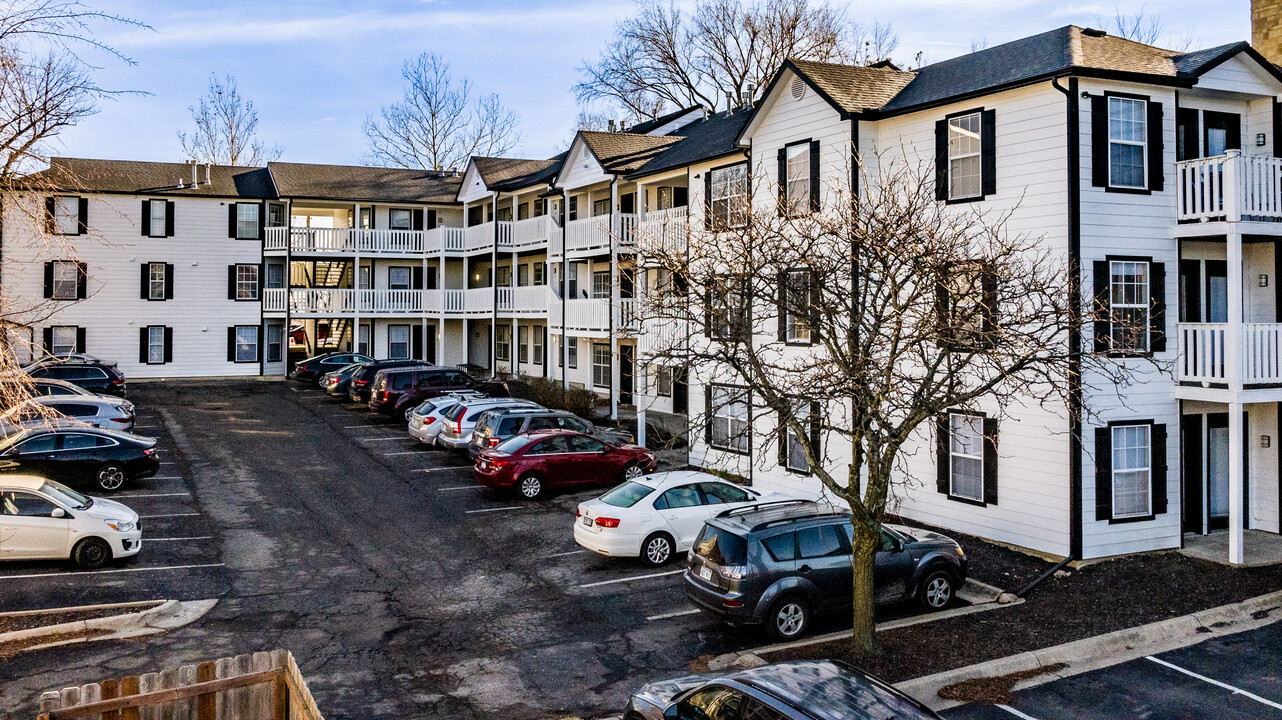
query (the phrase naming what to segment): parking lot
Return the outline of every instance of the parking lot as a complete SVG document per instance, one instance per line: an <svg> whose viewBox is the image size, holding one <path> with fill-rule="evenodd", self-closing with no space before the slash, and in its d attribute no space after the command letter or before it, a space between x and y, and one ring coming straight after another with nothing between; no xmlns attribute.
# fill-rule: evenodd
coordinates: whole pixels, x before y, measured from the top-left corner
<svg viewBox="0 0 1282 720"><path fill-rule="evenodd" d="M1274 625L1210 640L1197 645L1066 678L1015 693L1012 704L1001 706L964 706L942 714L951 720L1126 720L1134 718L1215 718L1219 720L1252 720L1282 716L1282 635Z"/></svg>
<svg viewBox="0 0 1282 720"><path fill-rule="evenodd" d="M575 505L604 491L596 488L529 502L473 485L466 457L424 447L407 435L403 418L386 418L296 382L172 382L135 385L134 399L146 419L140 431L157 431L166 463L159 477L121 493L145 518L144 550L136 559L95 577L57 564L3 568L5 575L36 574L24 606L66 605L159 597L221 597L218 607L195 624L149 643L68 647L26 654L1 663L0 712L28 712L59 668L76 668L53 684L82 682L226 655L281 647L293 650L326 717L545 717L561 714L590 717L619 712L631 692L644 682L686 674L692 659L765 644L761 631L730 629L692 609L683 595L678 562L655 570L633 560L602 558L575 545L572 534ZM835 629L839 620L815 623L815 633ZM76 591L53 603L62 586ZM887 608L892 616L912 610Z"/></svg>

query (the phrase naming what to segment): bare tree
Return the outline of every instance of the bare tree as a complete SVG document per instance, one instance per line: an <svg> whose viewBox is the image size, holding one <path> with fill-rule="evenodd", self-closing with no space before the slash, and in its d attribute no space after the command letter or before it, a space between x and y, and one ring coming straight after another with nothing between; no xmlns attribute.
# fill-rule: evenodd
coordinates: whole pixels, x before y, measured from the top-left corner
<svg viewBox="0 0 1282 720"><path fill-rule="evenodd" d="M382 108L378 116L369 116L363 125L369 146L368 158L375 163L391 166L443 170L463 168L471 156L498 156L509 152L522 141L519 115L502 104L496 93L473 98L469 79L456 80L451 73L449 63L439 55L425 53L403 64L402 74L407 84L401 101Z"/></svg>
<svg viewBox="0 0 1282 720"><path fill-rule="evenodd" d="M692 419L692 427L708 421L715 409L734 406L746 420L707 426L750 454L741 461L732 453L711 455L716 468L747 475L739 461L770 468L784 460L767 447L806 465L828 493L853 511L853 639L856 652L873 652L873 561L881 539L880 525L895 497L921 480L906 457L931 445L937 419L950 410L982 408L993 423L1029 405L1066 418L1069 378L1083 362L1120 381L1113 367L1073 354L1068 336L1081 329L1085 313L1072 305L1070 264L1043 238L1013 233L1008 226L1012 211L993 215L936 200L932 167L879 158L880 175L855 202L846 197L822 209L715 204L709 229L692 229L687 243L640 238L640 250L663 281L646 283L641 312L646 363L685 367L700 384L722 383L740 388L709 396L711 405ZM763 186L758 193L727 192L732 196L772 197L776 188ZM989 442L997 441L987 425L980 430Z"/></svg>
<svg viewBox="0 0 1282 720"><path fill-rule="evenodd" d="M580 103L607 101L638 117L652 118L669 109L699 105L711 108L724 107L729 96L735 104L750 87L761 88L787 57L832 62L872 61L887 56L899 42L891 27L877 22L869 26L847 24L844 10L827 2L813 3L808 0L697 0L691 12L684 11L674 3L648 3L638 0L635 14L616 25L615 34L595 63L580 65L582 79L574 87Z"/></svg>
<svg viewBox="0 0 1282 720"><path fill-rule="evenodd" d="M1146 5L1142 5L1135 13L1129 14L1122 12L1120 8L1115 8L1114 16L1110 19L1097 16L1098 24L1118 36L1148 45L1156 45L1160 42L1170 49L1184 51L1192 47L1195 39L1191 29L1182 36L1175 36L1169 33L1160 14L1149 14Z"/></svg>
<svg viewBox="0 0 1282 720"><path fill-rule="evenodd" d="M281 156L282 150L277 144L269 147L256 137L259 119L253 102L240 96L235 78L229 75L221 80L216 76L211 75L207 94L200 99L197 105L190 106L194 128L190 134L180 131L177 135L185 157L203 163L239 166L260 166Z"/></svg>

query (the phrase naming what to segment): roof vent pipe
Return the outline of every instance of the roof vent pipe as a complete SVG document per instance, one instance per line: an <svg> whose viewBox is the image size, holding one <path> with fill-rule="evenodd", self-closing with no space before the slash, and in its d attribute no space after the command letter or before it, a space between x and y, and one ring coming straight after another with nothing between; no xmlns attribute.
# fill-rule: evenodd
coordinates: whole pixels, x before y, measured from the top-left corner
<svg viewBox="0 0 1282 720"><path fill-rule="evenodd" d="M211 164L207 162L205 165L205 179L206 185L211 185Z"/></svg>
<svg viewBox="0 0 1282 720"><path fill-rule="evenodd" d="M194 160L191 161L192 183L193 188L199 188L198 179L197 168L197 164Z"/></svg>
<svg viewBox="0 0 1282 720"><path fill-rule="evenodd" d="M729 113L733 112L734 106L733 95L731 91L726 91L725 94L727 112Z"/></svg>

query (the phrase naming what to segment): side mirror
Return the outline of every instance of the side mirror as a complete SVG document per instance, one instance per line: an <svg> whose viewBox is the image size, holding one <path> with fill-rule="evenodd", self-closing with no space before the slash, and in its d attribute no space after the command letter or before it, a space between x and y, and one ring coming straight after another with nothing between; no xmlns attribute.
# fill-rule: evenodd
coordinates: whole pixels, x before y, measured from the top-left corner
<svg viewBox="0 0 1282 720"><path fill-rule="evenodd" d="M681 717L678 703L674 703L666 708L665 708L663 716L666 720L680 720Z"/></svg>
<svg viewBox="0 0 1282 720"><path fill-rule="evenodd" d="M55 507L49 516L55 519L60 519L66 517L66 512L61 508Z"/></svg>

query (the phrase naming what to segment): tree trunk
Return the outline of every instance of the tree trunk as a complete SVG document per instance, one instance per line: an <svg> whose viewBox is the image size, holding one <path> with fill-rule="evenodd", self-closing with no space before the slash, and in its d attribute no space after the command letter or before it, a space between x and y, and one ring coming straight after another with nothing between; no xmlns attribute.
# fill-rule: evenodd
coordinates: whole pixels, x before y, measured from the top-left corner
<svg viewBox="0 0 1282 720"><path fill-rule="evenodd" d="M853 528L852 577L853 585L852 608L852 650L856 655L869 656L877 652L875 633L874 570L876 553L880 543L880 532L874 527L853 517L851 523Z"/></svg>

